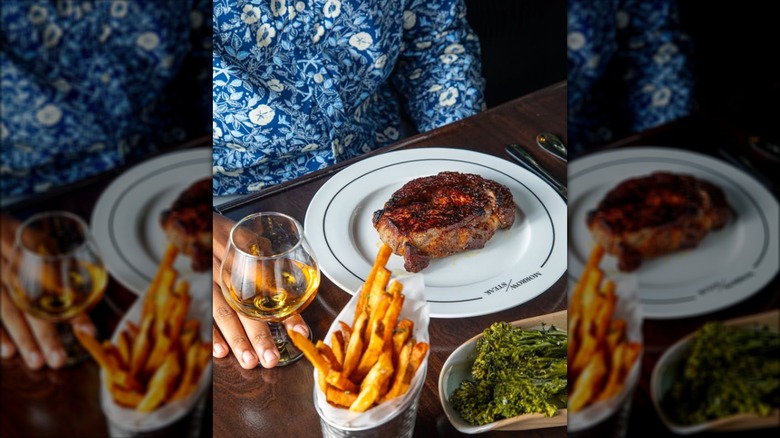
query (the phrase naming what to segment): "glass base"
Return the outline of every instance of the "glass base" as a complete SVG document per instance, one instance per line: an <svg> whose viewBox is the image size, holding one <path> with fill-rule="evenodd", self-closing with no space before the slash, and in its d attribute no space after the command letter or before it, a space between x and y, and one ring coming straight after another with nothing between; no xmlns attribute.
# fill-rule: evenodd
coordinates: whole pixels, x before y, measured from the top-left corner
<svg viewBox="0 0 780 438"><path fill-rule="evenodd" d="M294 345L288 335L286 329L282 323L269 322L268 325L277 348L280 353L280 358L277 366L284 366L295 362L303 356L303 352ZM307 325L310 340L312 340L312 332L309 326Z"/></svg>
<svg viewBox="0 0 780 438"><path fill-rule="evenodd" d="M68 323L65 322L56 324L61 343L66 354L66 358L63 367L70 367L81 363L90 358L90 354L81 344L75 336L72 326Z"/></svg>

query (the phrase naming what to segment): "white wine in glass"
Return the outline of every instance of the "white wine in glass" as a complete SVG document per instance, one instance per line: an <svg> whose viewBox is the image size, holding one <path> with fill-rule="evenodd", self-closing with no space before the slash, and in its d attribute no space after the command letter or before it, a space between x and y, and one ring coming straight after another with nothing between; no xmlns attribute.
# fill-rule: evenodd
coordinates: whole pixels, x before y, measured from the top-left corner
<svg viewBox="0 0 780 438"><path fill-rule="evenodd" d="M298 220L278 212L264 212L250 215L240 220L233 226L220 270L219 284L227 303L237 312L249 318L267 322L281 356L278 365L286 365L300 358L302 354L291 342L281 321L305 309L315 297L320 283L320 268Z"/></svg>
<svg viewBox="0 0 780 438"><path fill-rule="evenodd" d="M63 211L50 211L33 215L21 224L16 233L13 250L4 277L10 296L18 307L32 316L57 323L58 332L67 355L66 365L73 365L89 356L81 347L72 332L68 321L80 313L89 310L103 297L108 279L106 271L86 223L79 216Z"/></svg>

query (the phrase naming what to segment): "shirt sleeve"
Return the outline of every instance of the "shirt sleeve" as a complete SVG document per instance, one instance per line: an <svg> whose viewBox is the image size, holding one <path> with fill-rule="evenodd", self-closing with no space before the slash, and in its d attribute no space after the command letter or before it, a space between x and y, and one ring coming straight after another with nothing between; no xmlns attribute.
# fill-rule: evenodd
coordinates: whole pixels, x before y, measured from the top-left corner
<svg viewBox="0 0 780 438"><path fill-rule="evenodd" d="M475 114L484 109L484 93L485 81L481 72L480 47L478 38L469 25L466 18L466 7L463 0L414 0L407 3L403 16L404 37L398 62L392 78L394 85L404 97L405 109L419 131L427 131Z"/></svg>

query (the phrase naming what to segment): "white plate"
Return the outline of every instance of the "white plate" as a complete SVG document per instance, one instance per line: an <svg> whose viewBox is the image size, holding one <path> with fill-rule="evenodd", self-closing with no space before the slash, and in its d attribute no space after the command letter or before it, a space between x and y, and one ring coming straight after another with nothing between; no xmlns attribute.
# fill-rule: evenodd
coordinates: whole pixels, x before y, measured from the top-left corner
<svg viewBox="0 0 780 438"><path fill-rule="evenodd" d="M477 355L475 342L485 334L481 333L465 342L452 353L446 360L439 375L438 386L440 401L447 418L458 431L469 434L481 433L494 430L507 431L514 431L566 426L568 418L568 409L560 409L556 415L549 417L542 414L525 414L478 426L474 426L465 421L452 406L450 400L451 396L464 380L471 379L471 370ZM530 330L537 330L542 328L544 323L547 327L553 326L564 331L567 325L567 310L514 322L510 325Z"/></svg>
<svg viewBox="0 0 780 438"><path fill-rule="evenodd" d="M653 147L643 147L595 153L569 163L569 277L577 282L594 241L585 221L588 211L594 208L609 190L625 179L648 174L657 170L685 173L710 181L723 189L728 201L737 213L736 221L730 221L723 229L710 233L696 248L644 261L636 272L643 317L659 319L687 317L708 313L727 307L743 300L757 292L775 276L780 264L778 254L778 203L771 193L750 176L724 162L699 154L671 148ZM606 254L601 266L607 273L617 273L615 258Z"/></svg>
<svg viewBox="0 0 780 438"><path fill-rule="evenodd" d="M92 231L108 271L123 286L140 295L144 294L158 269L168 241L158 219L162 211L170 207L179 194L199 179L211 176L211 148L198 148L169 153L138 164L115 179L102 193L93 211L91 222ZM189 257L179 256L174 265L181 277L190 283L193 296L203 288L210 293L211 272L196 272L191 269Z"/></svg>
<svg viewBox="0 0 780 438"><path fill-rule="evenodd" d="M507 186L511 191L517 208L515 224L509 230L499 230L484 248L434 260L423 272L432 317L450 318L483 315L504 310L524 303L547 291L566 271L566 204L548 184L516 164L500 158L472 151L446 148L427 148L391 152L368 158L342 170L323 185L311 201L305 217L305 233L320 263L322 272L337 285L351 294L359 290L371 268L382 242L372 224L372 213L383 207L386 200L405 183L414 178L435 174L441 171L454 171L477 174ZM386 266L396 275L404 274L403 258L392 255Z"/></svg>

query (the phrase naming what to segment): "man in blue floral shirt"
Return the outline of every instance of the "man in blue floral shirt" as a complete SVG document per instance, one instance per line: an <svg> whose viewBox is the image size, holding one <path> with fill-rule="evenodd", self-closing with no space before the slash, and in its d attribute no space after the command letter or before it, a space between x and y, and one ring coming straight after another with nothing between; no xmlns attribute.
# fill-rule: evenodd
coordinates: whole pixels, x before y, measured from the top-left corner
<svg viewBox="0 0 780 438"><path fill-rule="evenodd" d="M676 0L604 0L592 1L568 0L568 129L569 153L573 157L627 135L645 130L690 114L694 107L692 67L690 61L691 42L680 26Z"/></svg>
<svg viewBox="0 0 780 438"><path fill-rule="evenodd" d="M402 114L406 115L417 131L426 131L477 113L484 108L484 80L481 74L479 41L467 23L463 0L419 0L388 2L372 0L270 0L214 0L213 100L213 182L215 195L232 195L249 193L362 154L400 139L402 135Z"/></svg>
<svg viewBox="0 0 780 438"><path fill-rule="evenodd" d="M1 0L0 5L0 74L2 79L0 137L2 144L2 196L29 195L94 176L164 147L205 135L210 131L210 58L212 41L211 0L158 1L154 0L72 1Z"/></svg>
<svg viewBox="0 0 780 438"><path fill-rule="evenodd" d="M25 197L95 176L160 149L208 134L210 127L210 64L212 37L211 0L93 0L47 0L0 0L0 115L1 193L4 202L13 197ZM3 360L19 354L30 368L60 368L65 362L65 354L51 323L26 316L13 304L3 284L0 320L0 350ZM19 221L3 211L0 215L4 267ZM71 323L94 333L94 326L83 312Z"/></svg>

